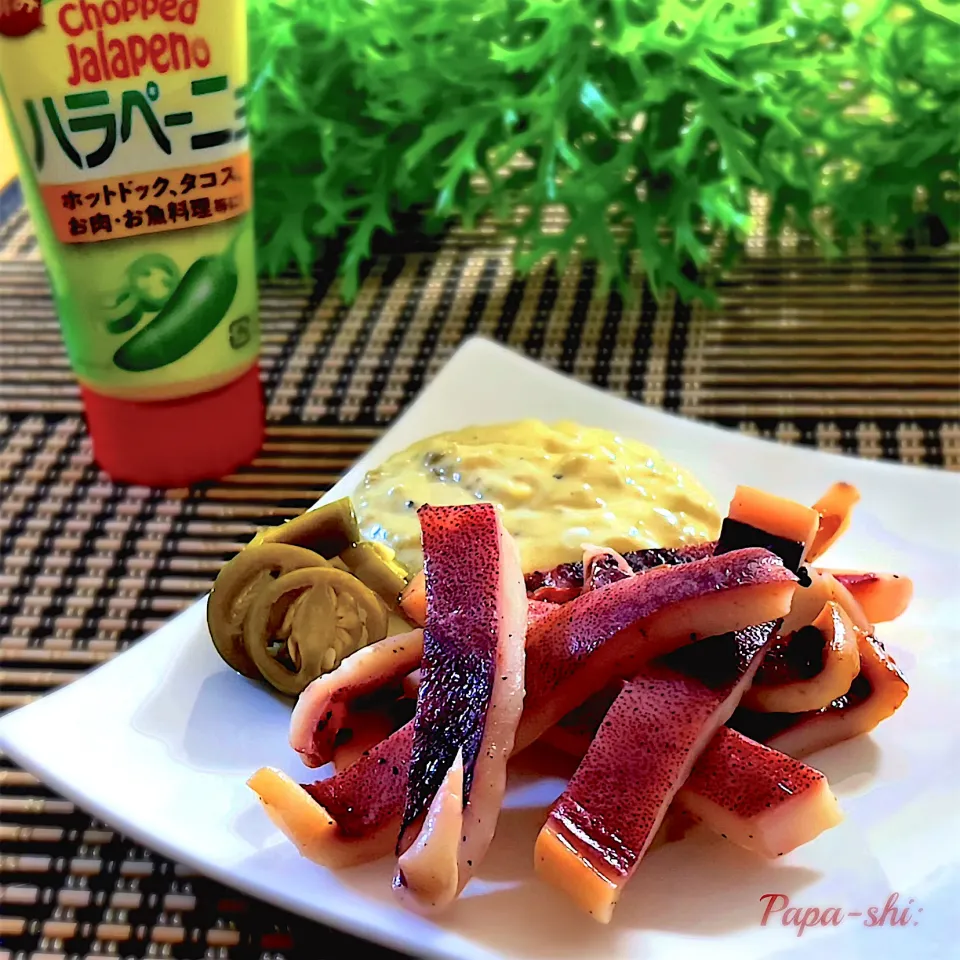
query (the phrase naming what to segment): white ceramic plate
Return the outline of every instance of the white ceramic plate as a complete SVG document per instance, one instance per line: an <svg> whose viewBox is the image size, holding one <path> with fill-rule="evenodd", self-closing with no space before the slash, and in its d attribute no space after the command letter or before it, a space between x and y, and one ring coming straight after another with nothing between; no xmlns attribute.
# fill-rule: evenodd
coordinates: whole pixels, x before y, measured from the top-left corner
<svg viewBox="0 0 960 960"><path fill-rule="evenodd" d="M79 805L150 847L263 900L414 954L446 958L686 958L703 948L713 960L779 956L960 957L955 920L960 884L960 607L960 478L941 472L863 461L760 441L649 410L568 380L485 340L473 340L464 345L408 411L324 499L348 495L366 470L408 443L441 430L524 417L570 418L642 439L693 470L723 504L737 483L753 484L810 503L835 479L853 481L864 494L850 530L827 561L831 566L901 571L914 579L917 593L909 614L879 632L907 675L912 693L900 711L872 735L826 750L813 760L828 774L846 812L845 823L778 862L765 862L705 833L658 850L643 863L608 927L595 924L533 876L532 845L547 806L563 787L562 780L526 774L514 777L493 849L459 903L439 921L426 920L399 909L390 893L390 860L335 874L301 859L264 816L244 779L260 765L275 765L304 780L308 775L286 743L288 706L222 665L207 636L203 599L137 646L61 691L0 719L0 743L13 759ZM761 927L766 893L789 895L791 907L843 910L841 925L824 929L782 926L783 912ZM865 926L871 906L883 908L892 892L911 913L904 926Z"/></svg>

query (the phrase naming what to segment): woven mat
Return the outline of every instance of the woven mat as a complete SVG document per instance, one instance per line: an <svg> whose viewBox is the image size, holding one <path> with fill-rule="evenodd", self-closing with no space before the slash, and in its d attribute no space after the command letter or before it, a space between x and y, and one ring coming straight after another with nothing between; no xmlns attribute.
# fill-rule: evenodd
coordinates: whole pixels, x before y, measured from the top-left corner
<svg viewBox="0 0 960 960"><path fill-rule="evenodd" d="M314 502L363 451L448 358L462 338L476 331L516 346L545 363L623 396L761 436L869 457L960 469L958 263L955 253L861 253L826 264L801 244L756 238L741 266L720 284L723 306L713 311L643 294L631 305L601 291L592 264L575 261L561 275L547 265L524 281L512 275L507 248L492 232L454 233L441 242L387 251L371 264L356 302L346 306L329 271L320 267L314 280L287 277L262 285L263 373L268 401L268 440L254 464L216 483L166 492L114 485L92 465L77 394L64 353L35 237L15 189L0 201L0 709L21 706L123 650L206 591L220 566L260 525L294 515ZM24 957L113 956L279 960L391 954L252 901L134 844L0 758L1 960Z"/></svg>

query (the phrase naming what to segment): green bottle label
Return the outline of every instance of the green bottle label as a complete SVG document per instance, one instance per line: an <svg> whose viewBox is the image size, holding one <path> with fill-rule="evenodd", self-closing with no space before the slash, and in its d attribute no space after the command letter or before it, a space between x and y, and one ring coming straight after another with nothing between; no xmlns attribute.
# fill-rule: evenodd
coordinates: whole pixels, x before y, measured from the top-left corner
<svg viewBox="0 0 960 960"><path fill-rule="evenodd" d="M168 399L214 389L238 377L256 361L259 345L251 170L246 120L247 67L245 9L229 0L47 0L39 27L0 35L3 97L20 157L22 179L50 273L71 364L81 382L100 393L128 399Z"/></svg>

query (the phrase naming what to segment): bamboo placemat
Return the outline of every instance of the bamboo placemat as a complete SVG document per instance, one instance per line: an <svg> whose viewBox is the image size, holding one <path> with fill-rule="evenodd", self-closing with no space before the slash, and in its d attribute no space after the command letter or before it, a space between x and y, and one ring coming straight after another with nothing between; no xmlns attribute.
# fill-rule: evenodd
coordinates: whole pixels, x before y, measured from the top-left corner
<svg viewBox="0 0 960 960"><path fill-rule="evenodd" d="M126 648L206 590L220 565L262 524L294 515L314 502L365 449L447 359L464 336L483 332L574 376L649 404L768 438L863 456L960 469L958 266L956 252L862 251L828 264L792 238L755 237L742 264L718 286L721 306L684 305L671 296L658 304L646 289L632 303L601 291L593 264L576 260L562 274L546 264L524 280L511 273L507 247L492 230L453 233L442 241L398 244L372 261L354 304L345 305L326 265L313 278L285 277L262 285L263 374L268 402L267 444L254 464L218 482L167 492L114 485L92 465L76 390L65 357L34 233L14 187L0 199L0 709L25 704ZM90 956L209 958L224 960L344 957L363 948L358 941L250 900L132 843L2 759L0 765L1 960Z"/></svg>

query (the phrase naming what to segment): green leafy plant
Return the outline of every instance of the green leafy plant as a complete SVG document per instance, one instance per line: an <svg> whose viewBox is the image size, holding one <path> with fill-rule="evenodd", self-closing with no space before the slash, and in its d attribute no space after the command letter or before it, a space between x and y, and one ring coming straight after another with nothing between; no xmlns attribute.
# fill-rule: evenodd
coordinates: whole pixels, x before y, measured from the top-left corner
<svg viewBox="0 0 960 960"><path fill-rule="evenodd" d="M957 166L960 145L960 3L934 0L441 0L250 0L251 124L255 147L257 224L264 270L274 273L294 261L306 271L330 240L343 243L344 293L353 296L360 267L380 231L394 232L402 215L416 211L429 231L493 216L517 239L516 265L523 270L547 255L565 259L575 247L597 259L605 280L622 280L635 253L656 292L673 285L685 296L700 291L693 278L709 257L709 239L721 231L734 253L748 232L751 191L769 196L771 231L792 224L834 251L864 228L901 235L922 225L939 239L958 235ZM558 206L566 212L563 229L542 230L545 212Z"/></svg>

